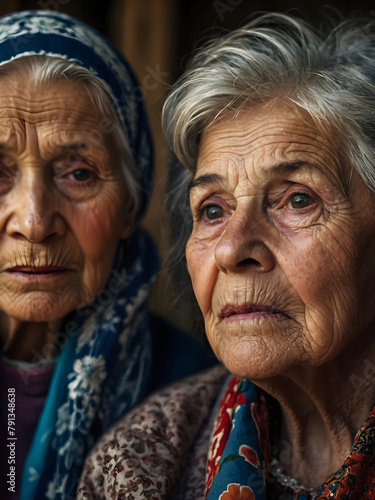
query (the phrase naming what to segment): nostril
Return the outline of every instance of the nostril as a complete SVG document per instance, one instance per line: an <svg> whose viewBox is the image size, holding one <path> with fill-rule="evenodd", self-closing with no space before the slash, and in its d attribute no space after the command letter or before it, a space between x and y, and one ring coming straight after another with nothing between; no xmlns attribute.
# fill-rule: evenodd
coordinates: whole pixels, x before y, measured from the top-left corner
<svg viewBox="0 0 375 500"><path fill-rule="evenodd" d="M17 240L28 240L28 238L23 234L19 232L13 232L12 235L13 238Z"/></svg>
<svg viewBox="0 0 375 500"><path fill-rule="evenodd" d="M59 232L55 232L45 235L47 236L40 235L36 233L31 234L27 234L27 232L22 232L16 231L12 233L12 238L16 239L17 240L23 240L27 241L31 243L40 243L54 238L58 236Z"/></svg>
<svg viewBox="0 0 375 500"><path fill-rule="evenodd" d="M244 259L237 264L237 266L243 267L248 266L253 266L258 267L262 265L261 263L256 260L252 258L248 258Z"/></svg>
<svg viewBox="0 0 375 500"><path fill-rule="evenodd" d="M215 253L216 265L222 270L233 272L243 271L252 269L261 272L267 272L272 270L275 264L275 259L273 254L266 244L264 242L233 239L231 242L226 241L226 245L220 245Z"/></svg>
<svg viewBox="0 0 375 500"><path fill-rule="evenodd" d="M45 207L44 211L40 210L29 213L25 216L22 210L14 209L6 222L5 229L6 233L19 240L26 240L35 243L41 242L55 238L64 234L66 229L66 223L60 212L56 209L55 209L53 204Z"/></svg>
<svg viewBox="0 0 375 500"><path fill-rule="evenodd" d="M45 240L53 239L54 238L58 236L59 234L58 232L54 232L46 236Z"/></svg>

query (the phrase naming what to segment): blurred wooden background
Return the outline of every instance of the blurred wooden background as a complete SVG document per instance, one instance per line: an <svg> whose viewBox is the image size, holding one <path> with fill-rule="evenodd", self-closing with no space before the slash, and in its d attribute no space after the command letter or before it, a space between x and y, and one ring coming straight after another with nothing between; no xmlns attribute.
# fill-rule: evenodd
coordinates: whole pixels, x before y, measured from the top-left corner
<svg viewBox="0 0 375 500"><path fill-rule="evenodd" d="M143 88L154 139L156 173L154 193L144 223L158 245L162 263L166 257L168 248L165 228L162 222L162 213L168 169L169 155L163 136L160 123L161 108L169 87L182 72L184 64L192 50L198 46L200 41L214 34L217 29L232 29L242 24L248 15L255 11L284 11L297 9L302 12L315 24L320 20L322 12L330 13L326 0L310 2L298 0L108 0L44 0L0 0L0 15L26 9L50 9L68 13L86 22L110 38L129 60L136 72ZM152 309L170 318L174 323L187 330L191 327L189 314L175 310L168 285L168 272L164 269L160 274L151 302ZM375 16L375 2L366 0L328 0L329 5L343 14L358 13L367 16Z"/></svg>

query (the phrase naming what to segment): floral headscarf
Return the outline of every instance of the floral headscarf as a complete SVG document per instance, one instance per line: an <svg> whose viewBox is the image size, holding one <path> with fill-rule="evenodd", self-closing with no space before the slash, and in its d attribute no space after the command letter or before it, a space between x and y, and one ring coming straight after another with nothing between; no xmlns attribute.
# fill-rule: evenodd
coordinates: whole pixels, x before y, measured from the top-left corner
<svg viewBox="0 0 375 500"><path fill-rule="evenodd" d="M65 343L55 369L48 394L23 471L20 499L74 499L76 486L85 456L97 438L115 421L144 397L149 383L151 359L151 343L146 306L146 302L158 265L155 248L149 239L137 228L130 239L120 243L113 268L106 286L91 304L80 310L74 311L66 320L64 325ZM46 10L19 12L0 18L0 66L14 59L34 55L43 55L65 59L87 69L109 87L114 108L126 133L139 174L142 196L138 217L145 209L152 183L152 149L150 134L137 80L121 54L100 34L83 23L65 14Z"/></svg>

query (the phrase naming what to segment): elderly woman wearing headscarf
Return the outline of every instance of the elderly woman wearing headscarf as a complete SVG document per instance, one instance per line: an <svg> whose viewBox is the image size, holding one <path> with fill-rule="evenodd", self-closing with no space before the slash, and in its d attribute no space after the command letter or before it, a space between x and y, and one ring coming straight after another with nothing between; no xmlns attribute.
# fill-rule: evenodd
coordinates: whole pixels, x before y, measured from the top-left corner
<svg viewBox="0 0 375 500"><path fill-rule="evenodd" d="M152 388L193 370L194 361L202 355L187 339L177 336L172 338L167 327L157 334L167 345L162 358L153 359L153 339L146 304L158 265L155 247L138 225L150 194L152 175L152 151L150 135L138 83L127 63L111 44L93 29L66 15L49 11L18 12L0 19L0 310L2 353L0 365L1 409L1 498L44 499L73 498L85 455L104 430L138 403ZM163 326L159 319L152 319L152 325Z"/></svg>
<svg viewBox="0 0 375 500"><path fill-rule="evenodd" d="M154 493L157 498L212 499L375 499L375 192L375 21L344 21L327 36L317 33L301 20L281 14L263 14L237 30L204 46L195 56L185 75L177 82L165 105L164 118L167 138L186 169L193 223L186 250L187 264L211 346L232 375L222 386L223 373L218 368L156 395L123 420L91 455L81 490L99 498L145 498ZM183 423L184 435L176 422Z"/></svg>

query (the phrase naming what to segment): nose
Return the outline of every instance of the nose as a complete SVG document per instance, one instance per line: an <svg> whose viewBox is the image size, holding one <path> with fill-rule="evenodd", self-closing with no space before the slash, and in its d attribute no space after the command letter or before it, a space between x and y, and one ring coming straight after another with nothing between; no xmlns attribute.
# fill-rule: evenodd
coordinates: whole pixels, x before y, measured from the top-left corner
<svg viewBox="0 0 375 500"><path fill-rule="evenodd" d="M31 178L22 179L16 187L8 195L7 203L8 215L5 228L6 233L17 239L24 239L34 243L38 243L43 242L47 239L56 236L61 236L65 231L65 222L58 210L56 197L51 188L45 180L35 176L30 176Z"/></svg>
<svg viewBox="0 0 375 500"><path fill-rule="evenodd" d="M275 259L273 254L266 243L267 237L266 221L262 219L262 214L255 220L254 216L236 213L231 216L224 232L215 247L215 256L216 264L221 271L225 273L230 272L239 272L250 269L250 268L258 272L269 272L275 267Z"/></svg>

